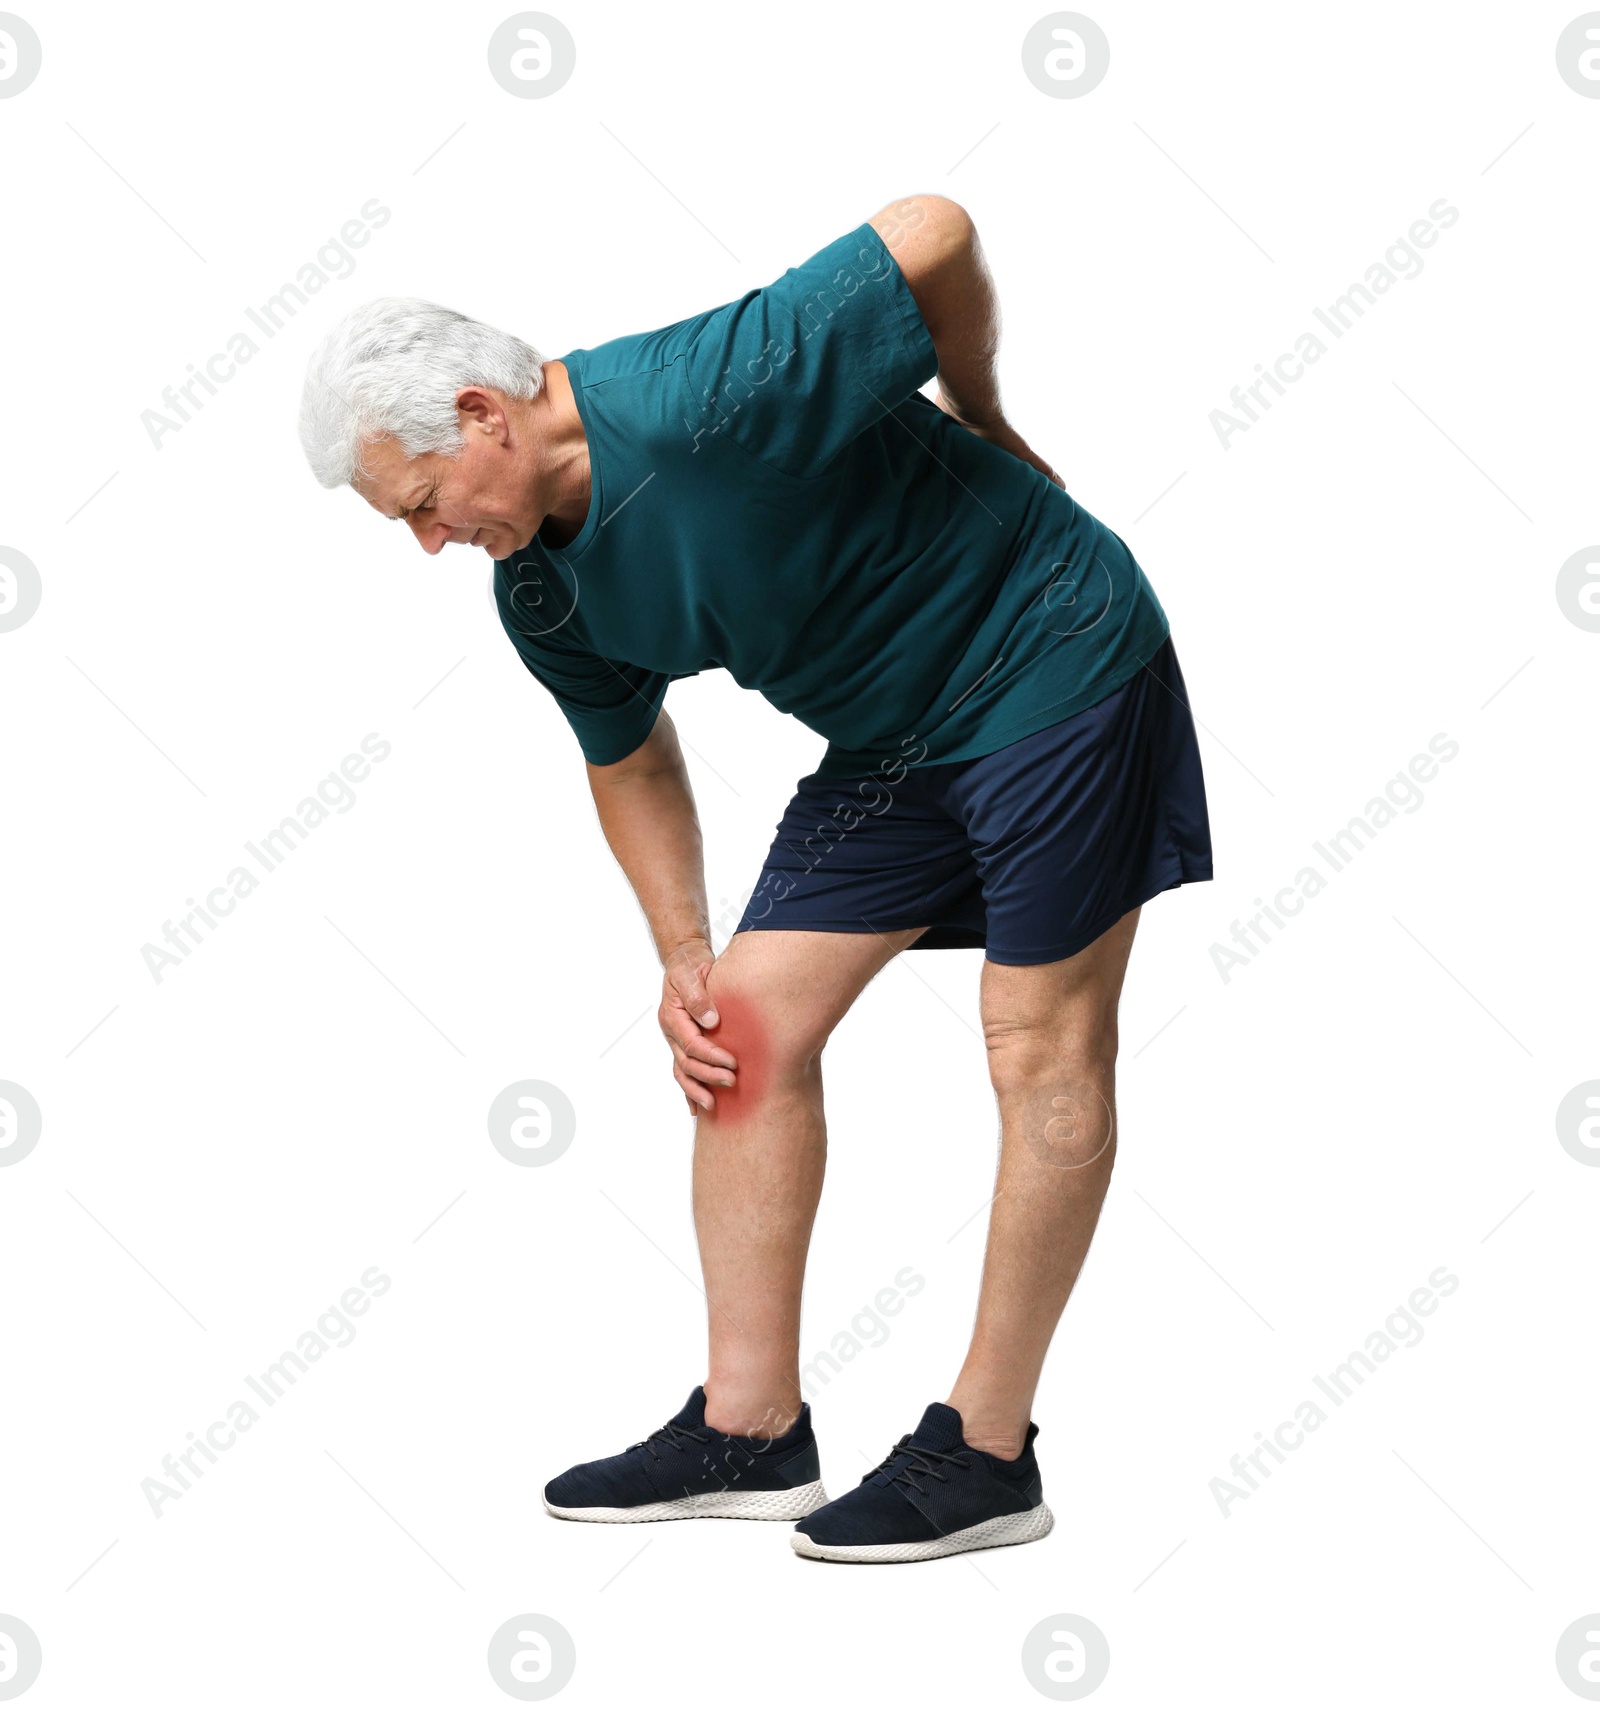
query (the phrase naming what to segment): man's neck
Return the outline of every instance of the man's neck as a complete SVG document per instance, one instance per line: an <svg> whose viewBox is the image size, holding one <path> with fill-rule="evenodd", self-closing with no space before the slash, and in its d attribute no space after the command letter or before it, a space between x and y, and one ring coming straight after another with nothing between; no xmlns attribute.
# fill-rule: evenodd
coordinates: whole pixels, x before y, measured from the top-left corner
<svg viewBox="0 0 1600 1714"><path fill-rule="evenodd" d="M543 366L543 385L533 407L541 444L541 460L548 475L550 490L546 514L537 534L547 546L563 547L581 532L590 510L592 487L588 444L565 365L553 359Z"/></svg>

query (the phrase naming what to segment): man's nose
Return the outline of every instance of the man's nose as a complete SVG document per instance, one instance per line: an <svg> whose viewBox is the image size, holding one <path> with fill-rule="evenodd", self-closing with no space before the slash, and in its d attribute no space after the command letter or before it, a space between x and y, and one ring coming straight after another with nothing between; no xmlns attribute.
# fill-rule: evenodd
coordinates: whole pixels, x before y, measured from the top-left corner
<svg viewBox="0 0 1600 1714"><path fill-rule="evenodd" d="M449 526L440 521L427 521L414 518L407 520L419 544L425 552L431 555L437 555L447 543L450 533Z"/></svg>

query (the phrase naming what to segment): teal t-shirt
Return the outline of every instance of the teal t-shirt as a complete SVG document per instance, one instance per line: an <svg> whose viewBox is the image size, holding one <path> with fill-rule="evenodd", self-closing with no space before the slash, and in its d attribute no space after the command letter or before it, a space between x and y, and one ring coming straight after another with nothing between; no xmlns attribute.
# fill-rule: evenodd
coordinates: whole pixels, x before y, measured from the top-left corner
<svg viewBox="0 0 1600 1714"><path fill-rule="evenodd" d="M555 696L592 764L622 760L649 736L670 681L719 667L830 741L818 772L839 777L978 757L1060 721L1109 695L1157 651L1169 631L1165 614L1126 545L1040 472L964 429L917 390L937 372L935 348L898 263L867 222L766 287L679 323L564 356L588 444L593 494L583 529L563 548L536 539L494 570L501 620L528 668Z"/></svg>

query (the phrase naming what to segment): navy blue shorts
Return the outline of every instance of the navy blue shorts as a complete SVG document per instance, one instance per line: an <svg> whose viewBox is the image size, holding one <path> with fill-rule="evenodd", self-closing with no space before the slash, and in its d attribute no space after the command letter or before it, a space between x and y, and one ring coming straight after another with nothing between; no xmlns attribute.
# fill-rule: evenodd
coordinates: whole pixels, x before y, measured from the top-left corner
<svg viewBox="0 0 1600 1714"><path fill-rule="evenodd" d="M1085 948L1128 912L1168 888L1212 878L1212 855L1201 759L1182 675L1170 640L1124 685L1085 711L985 756L958 762L886 769L860 779L803 777L784 815L738 931L779 929L863 933L926 927L915 948L983 947L994 962L1023 966L1060 960Z"/></svg>

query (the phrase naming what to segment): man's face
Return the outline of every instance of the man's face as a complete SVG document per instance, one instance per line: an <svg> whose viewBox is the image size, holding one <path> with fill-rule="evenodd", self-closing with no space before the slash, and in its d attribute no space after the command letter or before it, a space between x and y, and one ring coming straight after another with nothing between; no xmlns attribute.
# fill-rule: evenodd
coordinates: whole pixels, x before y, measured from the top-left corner
<svg viewBox="0 0 1600 1714"><path fill-rule="evenodd" d="M431 555L452 543L480 547L494 559L507 559L530 542L543 519L529 497L529 485L507 441L471 422L466 422L464 446L455 458L434 452L407 461L398 443L387 438L367 444L362 458L369 474L358 476L352 486L385 517L404 519L425 551Z"/></svg>

